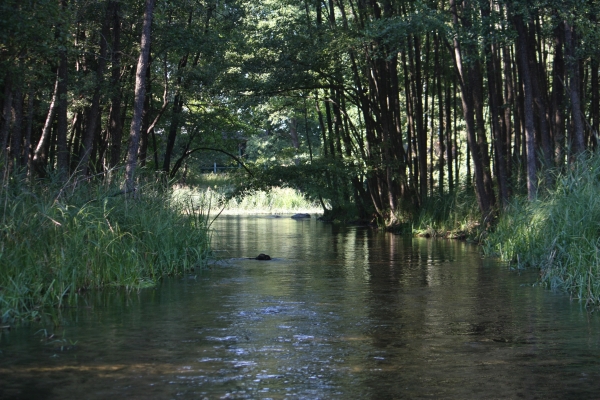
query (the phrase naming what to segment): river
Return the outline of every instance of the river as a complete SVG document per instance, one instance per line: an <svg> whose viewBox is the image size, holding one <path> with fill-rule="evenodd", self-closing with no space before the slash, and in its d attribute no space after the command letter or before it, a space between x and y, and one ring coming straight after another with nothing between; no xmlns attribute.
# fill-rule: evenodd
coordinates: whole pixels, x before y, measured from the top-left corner
<svg viewBox="0 0 600 400"><path fill-rule="evenodd" d="M221 216L213 225L213 242L219 259L208 269L163 281L158 287L130 294L107 291L82 298L78 307L63 311L58 329L43 331L37 324L0 332L0 399L206 398L211 399L344 399L443 398L447 399L514 398L598 398L600 386L600 321L597 314L589 312L565 295L534 286L535 272L518 273L493 260L481 258L479 247L458 241L404 237L364 228L340 227L310 219L297 221L286 217ZM261 252L271 255L271 261L250 260Z"/></svg>

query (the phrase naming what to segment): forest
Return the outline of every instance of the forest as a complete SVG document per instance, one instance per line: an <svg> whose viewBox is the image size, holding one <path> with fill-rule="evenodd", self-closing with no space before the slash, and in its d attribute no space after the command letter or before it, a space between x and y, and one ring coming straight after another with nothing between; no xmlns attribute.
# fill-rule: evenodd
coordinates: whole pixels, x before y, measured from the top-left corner
<svg viewBox="0 0 600 400"><path fill-rule="evenodd" d="M4 0L0 5L0 142L4 208L3 247L8 248L18 231L16 198L52 186L49 203L79 201L77 211L98 199L95 189L112 185L103 202L144 197L150 181L159 186L185 182L205 168L229 167L238 178L238 191L275 186L296 187L321 204L326 220L361 220L392 228L410 224L426 211L447 210L446 220L461 197L471 199L466 208L476 209L478 236L487 254L540 267L542 280L552 287L565 287L575 296L597 304L600 291L595 215L600 216L600 205L596 205L598 129L600 125L599 63L600 59L600 2L589 0L449 0L300 0L166 0ZM48 216L42 224L57 227L63 223ZM87 189L76 201L66 195ZM582 274L576 276L571 269L582 267Z"/></svg>

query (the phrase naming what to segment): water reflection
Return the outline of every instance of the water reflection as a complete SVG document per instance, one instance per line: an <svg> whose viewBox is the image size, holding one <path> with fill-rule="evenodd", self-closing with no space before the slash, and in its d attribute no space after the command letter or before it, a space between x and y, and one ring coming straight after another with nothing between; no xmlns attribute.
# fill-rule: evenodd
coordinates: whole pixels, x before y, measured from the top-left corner
<svg viewBox="0 0 600 400"><path fill-rule="evenodd" d="M224 217L216 221L214 239L222 259L210 270L163 282L162 287L132 295L102 293L82 300L81 307L65 311L62 327L53 339L44 339L34 326L0 334L0 398L105 398L109 397L278 398L592 398L599 387L600 326L597 318L561 296L530 285L536 275L516 275L489 260L481 260L478 248L457 241L412 239L367 229L335 227L310 220L257 217ZM247 259L263 252L276 259L263 262Z"/></svg>

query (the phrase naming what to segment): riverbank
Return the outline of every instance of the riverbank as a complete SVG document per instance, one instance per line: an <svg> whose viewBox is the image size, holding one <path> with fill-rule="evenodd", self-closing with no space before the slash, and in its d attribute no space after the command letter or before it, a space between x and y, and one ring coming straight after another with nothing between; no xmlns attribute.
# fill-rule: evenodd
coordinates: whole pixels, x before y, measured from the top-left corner
<svg viewBox="0 0 600 400"><path fill-rule="evenodd" d="M587 305L600 306L600 231L599 227L600 215L600 157L592 156L571 165L567 171L555 172L555 188L542 195L536 201L529 201L524 198L516 198L502 214L494 230L490 232L483 244L484 253L488 256L496 256L520 268L530 267L539 268L541 284L553 289L565 290L572 298L581 300Z"/></svg>
<svg viewBox="0 0 600 400"><path fill-rule="evenodd" d="M0 190L1 217L0 241L0 317L2 321L39 319L46 313L77 301L78 296L88 290L110 287L132 290L153 286L162 276L180 274L185 271L204 266L210 249L208 228L206 218L189 204L177 200L169 190L154 182L141 183L135 198L122 195L117 185L82 183L62 186L49 181L31 184L25 180L12 177Z"/></svg>

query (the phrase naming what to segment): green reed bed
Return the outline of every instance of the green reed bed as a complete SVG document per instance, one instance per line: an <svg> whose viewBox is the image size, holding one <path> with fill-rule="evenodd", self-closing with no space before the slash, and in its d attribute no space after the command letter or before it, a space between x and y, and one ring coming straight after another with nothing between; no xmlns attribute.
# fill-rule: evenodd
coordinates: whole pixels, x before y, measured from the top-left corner
<svg viewBox="0 0 600 400"><path fill-rule="evenodd" d="M115 287L131 290L153 286L161 276L178 274L196 267L204 266L209 250L209 236L205 218L192 210L189 204L175 200L169 191L157 184L148 184L141 187L135 197L120 195L118 187L98 185L91 190L89 186L67 190L49 185L13 181L0 188L0 318L4 321L14 319L29 319L39 317L47 307L58 307L75 302L85 290Z"/></svg>
<svg viewBox="0 0 600 400"><path fill-rule="evenodd" d="M310 213L323 213L322 207L317 202L309 200L301 193L295 189L275 187L268 190L254 190L238 194L232 197L230 193L232 191L227 185L221 186L212 186L200 188L180 187L174 190L173 194L177 201L182 201L200 210L213 215L220 212L227 214L277 214L305 212Z"/></svg>
<svg viewBox="0 0 600 400"><path fill-rule="evenodd" d="M519 267L533 266L540 269L541 282L549 287L565 290L574 298L584 301L588 304L600 305L600 157L592 156L573 164L568 171L558 174L556 181L556 188L539 200L532 202L522 199L514 201L502 215L494 232L489 235L484 244L484 250L487 255L496 255L504 260L513 262Z"/></svg>

